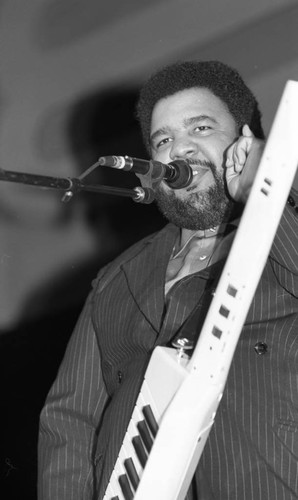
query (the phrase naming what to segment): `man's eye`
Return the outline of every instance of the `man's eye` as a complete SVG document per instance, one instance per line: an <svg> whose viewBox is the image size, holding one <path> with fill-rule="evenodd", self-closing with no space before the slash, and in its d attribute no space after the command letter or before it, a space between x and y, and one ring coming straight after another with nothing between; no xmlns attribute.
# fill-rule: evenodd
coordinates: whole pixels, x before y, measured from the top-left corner
<svg viewBox="0 0 298 500"><path fill-rule="evenodd" d="M202 132L210 130L211 128L210 126L202 125L198 126L197 125L194 129L195 132Z"/></svg>
<svg viewBox="0 0 298 500"><path fill-rule="evenodd" d="M161 140L156 144L156 148L159 148L163 146L172 140L170 139L172 138L167 137Z"/></svg>

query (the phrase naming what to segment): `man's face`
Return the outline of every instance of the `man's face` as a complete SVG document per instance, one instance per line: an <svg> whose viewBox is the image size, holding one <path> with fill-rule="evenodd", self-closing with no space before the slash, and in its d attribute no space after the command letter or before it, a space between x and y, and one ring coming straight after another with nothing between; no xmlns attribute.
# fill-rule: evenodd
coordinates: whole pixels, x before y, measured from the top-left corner
<svg viewBox="0 0 298 500"><path fill-rule="evenodd" d="M225 151L234 141L238 135L237 127L234 119L223 102L210 91L204 88L191 88L176 93L157 102L153 110L151 124L151 145L152 159L165 163L178 159L188 159L194 172L193 180L190 186L177 190L172 189L163 181L156 192L156 200L160 209L169 220L182 227L189 229L206 229L218 225L229 217L232 205L226 195L224 180L224 165Z"/></svg>

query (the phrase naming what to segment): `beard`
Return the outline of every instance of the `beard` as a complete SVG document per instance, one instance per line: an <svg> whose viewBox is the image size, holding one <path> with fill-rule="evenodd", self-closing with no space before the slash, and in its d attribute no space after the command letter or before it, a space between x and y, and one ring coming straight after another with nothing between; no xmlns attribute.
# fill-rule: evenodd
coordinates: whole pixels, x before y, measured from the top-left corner
<svg viewBox="0 0 298 500"><path fill-rule="evenodd" d="M169 191L165 191L163 187L159 185L156 189L155 194L155 200L159 209L166 219L181 228L193 230L204 230L218 226L222 223L231 219L232 213L235 205L233 201L228 197L223 179L218 173L214 164L210 162L203 162L211 169L214 179L214 184L207 189L199 192L191 193L184 199L178 198L173 190Z"/></svg>

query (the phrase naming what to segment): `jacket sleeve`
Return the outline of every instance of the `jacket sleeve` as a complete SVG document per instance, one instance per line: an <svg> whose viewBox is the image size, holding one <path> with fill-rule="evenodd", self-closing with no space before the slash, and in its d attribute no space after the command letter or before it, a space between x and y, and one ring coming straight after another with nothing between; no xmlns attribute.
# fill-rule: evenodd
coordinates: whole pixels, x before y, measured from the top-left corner
<svg viewBox="0 0 298 500"><path fill-rule="evenodd" d="M289 197L279 225L272 247L270 254L272 266L279 282L283 288L296 297L298 297L298 195L297 191L292 190Z"/></svg>
<svg viewBox="0 0 298 500"><path fill-rule="evenodd" d="M93 498L93 455L96 442L96 434L107 399L107 394L101 373L101 363L98 345L91 318L92 300L92 293L87 300L68 345L56 379L50 391L40 416L40 428L38 448L38 500L88 500Z"/></svg>

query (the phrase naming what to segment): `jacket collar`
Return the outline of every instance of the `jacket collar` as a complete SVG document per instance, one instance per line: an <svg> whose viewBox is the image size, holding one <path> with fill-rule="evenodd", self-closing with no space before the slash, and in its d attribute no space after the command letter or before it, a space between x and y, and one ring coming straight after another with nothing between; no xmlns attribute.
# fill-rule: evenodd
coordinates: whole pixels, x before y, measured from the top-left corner
<svg viewBox="0 0 298 500"><path fill-rule="evenodd" d="M134 300L143 314L157 332L159 331L162 323L165 301L164 293L165 275L168 262L176 240L180 230L172 224L168 224L135 256L130 260L126 261L121 267L126 277L129 290Z"/></svg>

